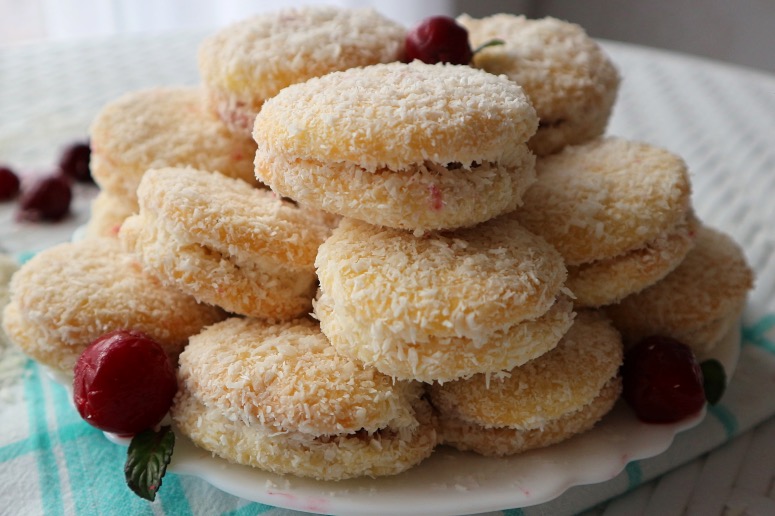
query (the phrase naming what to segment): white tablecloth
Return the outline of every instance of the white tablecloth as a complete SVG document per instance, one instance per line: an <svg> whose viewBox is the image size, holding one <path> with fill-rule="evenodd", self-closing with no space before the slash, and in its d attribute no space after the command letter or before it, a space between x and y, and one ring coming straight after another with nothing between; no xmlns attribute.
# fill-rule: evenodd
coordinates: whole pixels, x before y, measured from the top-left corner
<svg viewBox="0 0 775 516"><path fill-rule="evenodd" d="M692 173L695 209L702 220L729 233L742 245L759 278L744 317L749 345L740 362L761 385L747 386L746 396L755 391L763 398L756 413L742 420L746 427L768 420L708 455L696 458L697 434L689 434L663 455L632 468L604 486L576 487L551 503L505 514L567 514L590 508L594 514L715 514L774 514L775 428L772 370L768 369L766 354L773 349L775 273L775 227L775 76L680 55L608 42L604 43L625 79L608 133L658 144L684 157ZM0 49L0 161L12 164L30 175L50 169L62 145L87 137L89 123L101 105L124 92L156 85L197 83L196 48L202 33L113 38L104 40ZM0 249L22 258L28 253L69 238L72 230L88 219L88 203L96 190L79 186L71 218L50 226L15 223L12 204L0 204ZM13 405L21 402L0 382L0 433L7 438L0 442L0 460L11 451L13 432L21 432L15 419L26 408ZM8 507L47 509L45 503L22 506L24 489L0 485L0 514ZM153 512L202 514L217 510L216 506L185 501L185 508L173 505L154 507ZM66 513L89 513L93 507L80 500L76 483L59 504ZM271 509L235 500L217 506L221 513L262 513ZM216 496L215 491L197 479L185 479L181 489ZM41 393L23 393L49 405L60 394L47 392L53 388L44 382ZM663 475L609 502L604 500L658 474ZM0 350L0 360L9 358L10 352ZM705 444L716 446L718 438Z"/></svg>

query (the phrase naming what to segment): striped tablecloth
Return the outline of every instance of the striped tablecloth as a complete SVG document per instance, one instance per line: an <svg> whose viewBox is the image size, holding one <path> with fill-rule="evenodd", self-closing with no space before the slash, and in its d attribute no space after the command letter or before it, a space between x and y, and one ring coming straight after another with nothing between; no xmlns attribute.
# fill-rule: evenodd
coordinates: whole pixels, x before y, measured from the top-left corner
<svg viewBox="0 0 775 516"><path fill-rule="evenodd" d="M614 43L604 43L625 77L608 133L658 144L684 157L692 173L695 209L702 220L727 232L740 242L757 274L757 283L744 316L744 348L729 392L700 426L679 435L671 449L657 457L630 463L618 477L602 484L574 487L555 500L535 507L505 510L502 514L570 514L588 511L592 514L775 514L773 475L775 468L775 291L775 227L775 98L775 76L680 55ZM155 503L146 503L123 488L122 468L125 450L107 441L102 434L82 422L70 405L64 390L12 348L0 347L0 514L292 514L284 510L242 500L220 492L198 478L169 474ZM103 104L124 92L154 85L197 83L195 48L203 35L198 33L131 37L0 49L0 160L41 172L52 165L59 149L72 140L86 138L90 120ZM70 238L71 232L88 218L88 203L95 190L81 187L70 220L49 226L16 224L10 205L0 205L0 250L22 259L37 250Z"/></svg>

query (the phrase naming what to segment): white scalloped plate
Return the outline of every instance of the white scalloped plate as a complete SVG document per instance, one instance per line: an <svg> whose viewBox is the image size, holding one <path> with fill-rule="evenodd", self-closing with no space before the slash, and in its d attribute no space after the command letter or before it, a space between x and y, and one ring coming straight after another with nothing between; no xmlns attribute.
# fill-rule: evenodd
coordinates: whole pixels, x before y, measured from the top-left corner
<svg viewBox="0 0 775 516"><path fill-rule="evenodd" d="M280 476L249 467L229 463L197 447L186 438L178 434L169 471L201 478L221 490L245 499L287 509L345 516L364 516L381 514L404 515L459 515L529 506L555 499L572 486L603 482L617 476L630 461L652 457L666 451L677 434L699 424L705 416L705 411L678 423L657 425L641 423L620 399L613 411L592 430L557 445L506 458L489 458L470 453L462 453L447 447L439 447L430 458L411 470L392 477L362 478L337 482L326 482L288 476ZM740 348L740 324L734 326L713 352L702 358L715 358L721 362L730 378L737 364ZM70 379L48 371L55 380L68 386ZM128 441L111 434L105 435L116 444L126 445Z"/></svg>

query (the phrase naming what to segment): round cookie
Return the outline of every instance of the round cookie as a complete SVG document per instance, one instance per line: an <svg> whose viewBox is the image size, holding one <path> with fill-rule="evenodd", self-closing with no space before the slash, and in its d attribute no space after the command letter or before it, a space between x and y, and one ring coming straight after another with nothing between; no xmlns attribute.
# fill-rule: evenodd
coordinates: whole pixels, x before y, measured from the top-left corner
<svg viewBox="0 0 775 516"><path fill-rule="evenodd" d="M572 266L568 266L568 278L566 285L575 295L576 306L597 307L617 302L633 292L638 292L660 280L681 262L694 245L700 222L691 212L685 220L681 221L673 230L649 242L645 246L615 257Z"/></svg>
<svg viewBox="0 0 775 516"><path fill-rule="evenodd" d="M249 136L255 117L264 102L289 85L339 70L400 60L403 52L405 29L399 24L381 15L372 9L344 9L326 6L310 6L298 8L285 9L251 17L224 28L204 40L199 49L199 68L208 96L208 103L234 133Z"/></svg>
<svg viewBox="0 0 775 516"><path fill-rule="evenodd" d="M504 74L522 87L534 106L540 121L537 131L528 144L532 151L539 156L553 154L567 145L579 144L593 139L603 134L614 105L620 80L616 67L598 44L590 38L581 26L549 17L535 20L509 14L498 14L478 20L464 14L456 20L468 30L471 43L474 48L490 40L501 39L505 44L486 48L474 56L473 65L495 74Z"/></svg>
<svg viewBox="0 0 775 516"><path fill-rule="evenodd" d="M533 449L544 447L559 443L592 428L597 422L611 410L622 392L622 382L620 378L613 378L601 389L600 394L582 409L565 415L546 423L543 427L526 430L504 427L484 427L475 423L464 421L453 416L438 416L439 430L442 434L442 443L453 447L461 451L471 451L488 456L501 456L517 454Z"/></svg>
<svg viewBox="0 0 775 516"><path fill-rule="evenodd" d="M468 379L441 384L433 384L427 388L431 402L438 412L443 442L489 455L509 453L553 444L589 428L613 407L621 389L618 372L623 356L622 342L619 334L605 317L598 312L582 311L577 316L574 324L554 349L500 377L491 377L479 374ZM496 430L481 433L479 428Z"/></svg>
<svg viewBox="0 0 775 516"><path fill-rule="evenodd" d="M218 171L228 176L237 178L256 185L252 163L255 153L255 143L248 136L236 136L230 133L221 121L205 108L202 89L180 86L147 89L126 94L104 106L95 118L90 128L92 153L90 165L93 177L102 190L137 209L136 190L145 171L152 168L179 166L189 166L209 171Z"/></svg>
<svg viewBox="0 0 775 516"><path fill-rule="evenodd" d="M496 372L519 366L553 349L573 322L574 315L572 301L561 295L547 312L534 320L523 321L506 329L495 330L482 342L474 343L471 338L451 336L439 337L430 333L424 342L409 342L390 336L380 340L374 337L373 328L348 315L335 313L328 297L324 293L315 301L315 315L320 318L321 328L337 351L394 378L427 382L438 381L443 382L466 377L479 372Z"/></svg>
<svg viewBox="0 0 775 516"><path fill-rule="evenodd" d="M374 224L417 231L449 229L474 225L516 208L521 202L522 194L535 181L534 157L525 144L538 125L534 110L518 85L507 79L465 66L431 65L416 61L409 64L393 63L337 72L286 88L266 103L256 118L253 135L257 143L256 176L275 191L307 205Z"/></svg>
<svg viewBox="0 0 775 516"><path fill-rule="evenodd" d="M173 419L178 428L198 445L232 462L249 465L281 474L287 473L324 480L337 480L365 475L374 476L396 474L418 463L431 454L437 440L430 407L421 397L423 389L416 383L396 382L372 369L366 368L338 355L314 322L308 319L299 319L275 325L255 319L233 318L208 328L194 337L180 358L179 380L180 390L172 410Z"/></svg>
<svg viewBox="0 0 775 516"><path fill-rule="evenodd" d="M672 337L690 346L698 353L706 352L714 348L739 317L745 304L748 292L753 287L753 274L741 249L728 235L711 228L703 226L699 229L695 246L677 268L658 283L636 294L627 297L618 304L606 307L606 311L622 334L627 344L633 344L651 335L662 335Z"/></svg>
<svg viewBox="0 0 775 516"><path fill-rule="evenodd" d="M125 221L118 235L125 249L134 252L148 269L165 283L186 292L199 300L242 315L279 320L292 318L309 312L316 288L314 261L318 247L331 231L327 220L314 211L308 211L281 199L268 190L256 189L244 182L213 173L187 168L167 168L147 171L138 190L140 212Z"/></svg>
<svg viewBox="0 0 775 516"><path fill-rule="evenodd" d="M541 238L527 231L512 218L502 217L472 228L418 238L404 231L374 226L352 219L345 219L320 248L316 261L321 293L315 311L323 330L340 352L373 366L391 376L404 379L448 380L481 372L492 372L511 368L554 347L572 322L572 307L564 300L557 300L566 276L565 267L559 254Z"/></svg>
<svg viewBox="0 0 775 516"><path fill-rule="evenodd" d="M11 301L4 311L3 326L10 340L38 362L64 372L71 372L80 353L97 337L112 330L133 329L145 333L158 342L172 358L176 359L190 335L197 333L200 329L223 319L223 312L214 307L198 303L193 298L174 289L165 287L151 275L147 274L131 256L122 252L116 238L96 238L58 245L41 252L23 266L14 276L11 283Z"/></svg>
<svg viewBox="0 0 775 516"><path fill-rule="evenodd" d="M538 182L525 194L524 205L513 214L525 227L543 237L561 253L569 269L568 283L584 287L576 306L598 306L613 303L658 281L679 264L693 244L695 221L691 212L690 183L685 164L681 158L662 149L643 143L616 138L603 138L582 145L567 147L560 153L538 159L537 164Z"/></svg>
<svg viewBox="0 0 775 516"><path fill-rule="evenodd" d="M94 199L91 204L91 210L90 215L85 232L85 236L89 238L96 237L116 237L120 227L124 220L133 214L137 210L134 206L135 202L127 202L125 198L115 196L103 190Z"/></svg>

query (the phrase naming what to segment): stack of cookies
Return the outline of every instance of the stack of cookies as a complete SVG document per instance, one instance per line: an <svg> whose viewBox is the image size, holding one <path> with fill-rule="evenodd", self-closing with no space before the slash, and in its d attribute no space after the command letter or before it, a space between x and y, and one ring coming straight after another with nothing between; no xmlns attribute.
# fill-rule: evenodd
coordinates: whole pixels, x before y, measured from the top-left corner
<svg viewBox="0 0 775 516"><path fill-rule="evenodd" d="M147 170L161 167L188 166L210 171L217 171L227 176L243 180L250 184L257 185L252 164L256 144L248 136L231 133L219 118L205 108L203 88L197 87L162 87L128 93L104 106L93 121L90 132L92 152L90 166L92 175L101 190L92 205L92 213L86 232L91 236L115 236L122 221L138 210L137 191L141 178Z"/></svg>
<svg viewBox="0 0 775 516"><path fill-rule="evenodd" d="M469 30L473 46L495 37L505 43L477 53L471 66L401 62L406 29L372 11L312 7L257 16L207 38L200 49L201 88L152 90L131 94L106 107L93 124L93 172L102 190L90 224L90 239L41 254L15 275L4 324L12 340L39 361L65 370L94 336L121 327L138 328L169 344L169 355L178 362L179 392L171 413L177 429L201 447L231 462L324 480L397 474L423 461L439 443L498 457L553 444L589 429L612 408L620 395L623 344L653 333L676 336L702 352L713 347L738 317L753 279L740 250L729 238L701 225L691 208L689 175L681 158L647 144L603 136L620 80L609 58L578 26L553 19L533 20L511 15L457 20ZM109 317L93 302L111 280L113 289L100 295L126 300L121 317ZM50 289L35 282L41 272L63 284L58 308ZM707 288L711 276L723 276L723 288ZM65 300L78 303L78 319L65 308ZM687 301L701 295L702 314ZM67 320L67 329L45 329Z"/></svg>
<svg viewBox="0 0 775 516"><path fill-rule="evenodd" d="M466 66L432 65L416 62L408 64L395 63L337 72L287 88L265 103L256 120L253 134L257 143L256 176L278 193L344 218L318 251L316 265L320 286L314 309L322 331L339 354L396 379L429 384L443 442L489 454L501 454L551 444L592 426L615 403L621 387L616 373L622 357L620 337L602 317L584 317L574 324L572 293L566 288L567 270L561 254L543 238L526 229L513 214L535 184L535 160L527 145L539 125L530 101L516 82ZM561 367L573 352L604 357L607 365L593 364L587 378ZM522 404L525 391L539 391L535 406L554 410L548 413L527 409L527 419L515 417L507 407ZM497 409L465 414L460 407L481 402L479 391L490 393ZM492 428L501 428L521 444L510 446L486 436ZM595 324L609 329L601 339L586 339ZM542 374L525 372L557 369L548 385L540 386ZM523 435L537 429L532 438Z"/></svg>

